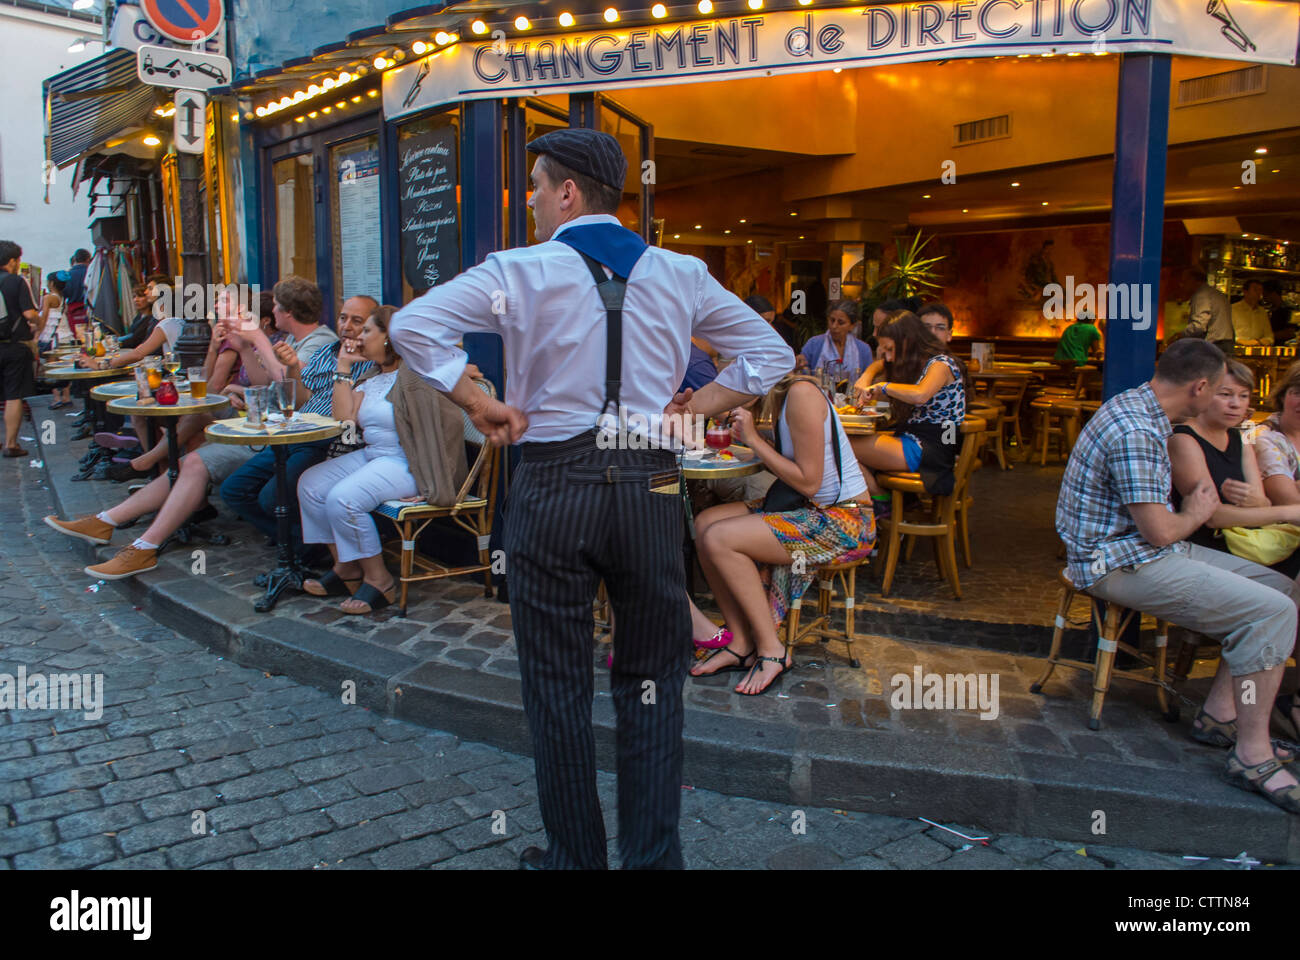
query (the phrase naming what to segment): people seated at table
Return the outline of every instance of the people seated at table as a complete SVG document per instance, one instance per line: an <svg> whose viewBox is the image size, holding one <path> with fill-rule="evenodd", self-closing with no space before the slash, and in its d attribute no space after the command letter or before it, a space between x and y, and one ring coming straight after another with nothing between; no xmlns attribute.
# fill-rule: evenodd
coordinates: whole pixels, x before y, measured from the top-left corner
<svg viewBox="0 0 1300 960"><path fill-rule="evenodd" d="M904 471L920 473L927 492L943 495L951 492L954 481L953 470L961 439L960 426L966 414L966 396L963 370L956 359L944 352L944 346L911 311L894 312L877 332L879 357L855 384L859 406L883 400L891 403L890 429L852 439L853 448L873 497L884 497L872 471Z"/></svg>
<svg viewBox="0 0 1300 960"><path fill-rule="evenodd" d="M68 279L68 271L56 271L48 277L48 291L42 300L39 323L41 333L38 339L38 346L41 354L52 349L56 336L61 344L72 343L72 333L66 317L65 303L63 295ZM56 410L70 405L71 399L69 382L52 384L52 400L48 409Z"/></svg>
<svg viewBox="0 0 1300 960"><path fill-rule="evenodd" d="M244 365L241 353L229 339L212 337L209 344L209 356L212 361L212 370L210 385L217 384L215 389L222 390L233 383L241 388L251 385L247 369ZM270 291L261 291L257 306L257 323L273 345L285 338L286 334L276 328L274 313L274 297ZM232 299L226 306L233 319L238 310ZM218 300L218 318L222 317L222 301ZM251 322L251 315L240 319Z"/></svg>
<svg viewBox="0 0 1300 960"><path fill-rule="evenodd" d="M762 694L792 666L776 630L791 604L804 593L818 566L868 557L875 543L874 515L862 500L868 490L839 419L814 378L789 374L778 383L764 402L764 413L775 425L776 447L758 434L750 411L740 407L730 415L735 440L750 447L784 486L761 503L731 503L704 510L696 519L697 548L701 565L733 640L691 671L696 677L724 670L740 670L746 675L734 690L745 695ZM761 566L769 566L766 591Z"/></svg>
<svg viewBox="0 0 1300 960"><path fill-rule="evenodd" d="M153 306L157 298L154 286L146 282L133 285L132 298L135 313L124 334L118 338L119 348L132 349L144 343L158 321L153 312Z"/></svg>
<svg viewBox="0 0 1300 960"><path fill-rule="evenodd" d="M1253 436L1264 492L1273 505L1300 504L1300 362L1290 366L1283 377L1278 380L1270 396L1273 411Z"/></svg>
<svg viewBox="0 0 1300 960"><path fill-rule="evenodd" d="M303 589L315 596L346 596L339 609L346 614L366 614L395 602L397 583L384 564L378 530L370 513L387 500L418 499L444 506L455 504L456 493L468 474L461 411L455 404L404 365L387 337L394 306L379 306L366 322L359 341L349 341L337 356L331 415L361 428L365 448L311 466L297 482L303 543L327 545L335 564L322 578L304 581ZM374 366L355 386L351 381L352 366L363 359Z"/></svg>
<svg viewBox="0 0 1300 960"><path fill-rule="evenodd" d="M251 446L205 443L180 460L178 478L173 489L165 472L109 510L71 520L61 520L53 516L46 517L45 522L55 530L83 541L101 545L111 543L115 528L151 513L156 514L146 530L107 561L86 567L84 572L98 579L122 579L156 568L158 550L165 541L192 517L208 517L216 512L205 503L210 487L219 485L255 456ZM319 338L309 342L305 337L299 343L300 352L296 356L310 365L325 341ZM340 317L340 328L348 336L359 336L365 316L346 314ZM241 348L244 344L242 334L219 319L213 330L213 337L229 338ZM268 370L250 353L250 376L256 386L268 382ZM300 288L295 284L283 295L293 303ZM281 287L278 283L274 291L278 301Z"/></svg>
<svg viewBox="0 0 1300 960"><path fill-rule="evenodd" d="M926 327L943 345L947 352L952 341L954 319L950 310L945 304L936 301L922 305L917 316ZM979 360L972 358L965 360L954 355L952 356L964 370L968 395L971 389L969 374L979 372L980 368Z"/></svg>
<svg viewBox="0 0 1300 960"><path fill-rule="evenodd" d="M1173 480L1172 503L1177 510L1185 497L1207 480L1222 500L1208 521L1187 537L1188 542L1227 552L1228 546L1218 531L1226 527L1258 527L1276 523L1300 523L1300 499L1289 505L1273 506L1265 494L1256 455L1262 445L1245 443L1239 428L1247 415L1254 386L1254 375L1242 362L1228 359L1225 374L1208 407L1195 418L1174 427L1169 444ZM1300 572L1300 550L1271 567L1294 579Z"/></svg>
<svg viewBox="0 0 1300 960"><path fill-rule="evenodd" d="M247 369L260 359L272 381L288 378L296 381L297 409L305 413L331 417L336 362L342 344L332 330L318 323L323 303L319 287L301 278L290 276L276 285L274 314L277 328L288 335L285 341L272 345L268 336L259 329L246 337L248 343L240 348ZM221 484L221 498L242 518L250 523L273 542L277 540L275 454L269 447L252 457ZM297 493L299 479L306 470L327 458L331 440L287 445L287 476L290 502L286 504L291 522L292 549L301 554L301 526ZM378 301L368 296L353 296L343 303L339 320L340 331L346 339L358 339L367 319L379 307ZM350 377L354 381L370 369L369 360L351 365ZM306 556L312 566L327 561L328 553L317 549Z"/></svg>
<svg viewBox="0 0 1300 960"><path fill-rule="evenodd" d="M1159 358L1153 380L1108 399L1083 429L1070 456L1061 485L1055 525L1067 548L1068 577L1078 590L1222 641L1222 661L1196 723L1201 740L1231 747L1223 777L1235 786L1257 792L1292 813L1300 813L1300 783L1282 764L1269 735L1269 717L1296 634L1298 586L1292 578L1228 553L1185 542L1223 506L1208 476L1184 495L1177 513L1168 508L1174 477L1167 443L1173 432L1171 422L1198 417L1213 404L1225 370L1225 358L1218 348L1200 339L1182 339L1172 344Z"/></svg>
<svg viewBox="0 0 1300 960"><path fill-rule="evenodd" d="M852 335L851 330L858 321L859 313L858 303L851 300L840 300L832 303L827 312L827 332L813 337L806 342L796 359L796 369L817 372L822 371L829 364L836 363L849 372L849 379L855 379L860 372L868 368L872 361L872 350L868 344Z"/></svg>

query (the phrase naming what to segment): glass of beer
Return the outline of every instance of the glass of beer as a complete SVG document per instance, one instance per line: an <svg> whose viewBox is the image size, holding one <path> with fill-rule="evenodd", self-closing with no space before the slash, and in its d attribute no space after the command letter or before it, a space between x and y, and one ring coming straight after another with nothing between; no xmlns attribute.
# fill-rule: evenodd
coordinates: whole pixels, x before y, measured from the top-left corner
<svg viewBox="0 0 1300 960"><path fill-rule="evenodd" d="M155 357L146 358L144 365L146 369L147 381L150 389L155 390L159 387L162 381L162 368L159 359Z"/></svg>
<svg viewBox="0 0 1300 960"><path fill-rule="evenodd" d="M191 395L193 399L198 400L206 398L206 393L207 383L203 367L191 367L187 369L187 375L190 386Z"/></svg>

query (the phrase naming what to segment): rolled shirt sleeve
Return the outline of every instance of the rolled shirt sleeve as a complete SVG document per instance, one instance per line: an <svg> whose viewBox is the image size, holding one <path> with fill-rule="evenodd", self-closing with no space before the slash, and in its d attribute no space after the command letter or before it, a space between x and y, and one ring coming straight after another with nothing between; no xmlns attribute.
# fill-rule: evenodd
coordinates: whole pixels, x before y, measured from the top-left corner
<svg viewBox="0 0 1300 960"><path fill-rule="evenodd" d="M466 352L458 346L464 333L479 332L501 333L501 321L508 312L509 298L503 273L491 254L485 262L461 273L448 282L435 287L397 312L391 320L389 335L404 363L440 391L450 392L459 380L468 362Z"/></svg>
<svg viewBox="0 0 1300 960"><path fill-rule="evenodd" d="M764 395L787 373L793 369L795 361L792 349L769 324L736 296L724 288L706 270L702 270L702 283L693 333L708 341L721 354L735 359L719 373L715 382L721 386L754 396Z"/></svg>

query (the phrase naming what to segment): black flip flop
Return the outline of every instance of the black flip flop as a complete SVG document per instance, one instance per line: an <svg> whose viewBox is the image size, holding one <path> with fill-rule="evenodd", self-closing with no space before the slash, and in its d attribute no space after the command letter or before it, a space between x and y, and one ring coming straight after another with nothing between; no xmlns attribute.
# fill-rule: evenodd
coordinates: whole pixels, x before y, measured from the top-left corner
<svg viewBox="0 0 1300 960"><path fill-rule="evenodd" d="M743 656L738 654L728 645L717 649L700 664L707 664L715 657L723 653L727 653L736 658L738 662L734 665L720 667L711 673L705 674L691 674L697 678L712 676L727 672L747 671L753 668L753 664L749 662L754 655L754 650Z"/></svg>
<svg viewBox="0 0 1300 960"><path fill-rule="evenodd" d="M795 668L793 662L786 666L785 656L775 657L769 657L759 656L751 670L762 670L764 661L778 663L781 667L781 672L774 678L761 690L756 693L745 693L737 691L740 695L749 696L760 696L777 686L785 675Z"/></svg>
<svg viewBox="0 0 1300 960"><path fill-rule="evenodd" d="M363 611L349 610L340 608L343 613L353 615L363 615L375 612L388 606L392 603L384 594L370 584L364 583L352 594L352 598L367 604L370 609Z"/></svg>
<svg viewBox="0 0 1300 960"><path fill-rule="evenodd" d="M345 585L350 582L357 582L362 578L356 578L349 580L339 577L335 571L331 569L319 578L315 578L316 582L324 589L324 593L316 593L307 589L304 582L304 592L314 596L330 597L337 596L353 596L354 592Z"/></svg>

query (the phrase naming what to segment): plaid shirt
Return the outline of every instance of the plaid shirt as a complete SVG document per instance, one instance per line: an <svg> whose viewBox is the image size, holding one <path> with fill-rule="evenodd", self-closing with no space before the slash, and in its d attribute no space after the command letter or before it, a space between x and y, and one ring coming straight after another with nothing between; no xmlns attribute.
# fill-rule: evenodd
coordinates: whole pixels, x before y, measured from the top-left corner
<svg viewBox="0 0 1300 960"><path fill-rule="evenodd" d="M313 413L328 417L332 415L333 377L337 367L337 359L342 344L337 341L317 350L311 359L301 371L300 378L303 385L312 392L312 398L301 410L305 413ZM351 377L354 384L372 365L368 360L354 363L351 370Z"/></svg>
<svg viewBox="0 0 1300 960"><path fill-rule="evenodd" d="M1158 548L1145 541L1126 505L1137 503L1160 503L1170 510L1171 464L1166 443L1172 432L1171 423L1147 383L1111 398L1099 409L1081 433L1069 459L1061 485L1056 514L1056 530L1067 546L1068 575L1078 589L1087 588L1109 573L1124 566L1139 565L1186 548L1182 543Z"/></svg>

